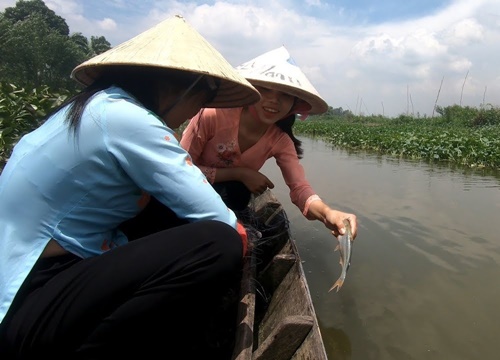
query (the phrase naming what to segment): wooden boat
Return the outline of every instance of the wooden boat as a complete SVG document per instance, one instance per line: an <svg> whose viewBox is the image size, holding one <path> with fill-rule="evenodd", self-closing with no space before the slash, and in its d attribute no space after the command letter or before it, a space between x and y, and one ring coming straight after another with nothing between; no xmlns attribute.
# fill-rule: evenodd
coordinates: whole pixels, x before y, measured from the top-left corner
<svg viewBox="0 0 500 360"><path fill-rule="evenodd" d="M250 230L249 235L251 243L248 255L245 260L244 271L241 283L239 299L237 307L238 319L234 335L234 345L231 359L236 360L277 360L300 359L323 360L327 357L309 289L297 248L290 232L288 219L282 206L272 192L268 190L253 200L250 207L238 215Z"/></svg>
<svg viewBox="0 0 500 360"><path fill-rule="evenodd" d="M252 199L250 204L244 211L236 212L237 216L242 220L249 234L249 250L245 258L242 278L227 294L209 316L209 321L199 324L205 337L193 339L193 346L198 347L204 359L231 360L326 360L327 358L311 297L297 248L291 236L288 218L281 204L269 189L261 195ZM147 222L148 226L138 227L134 225L135 219L122 225L122 229L131 238L139 238L148 234L141 231L159 231L165 227L165 219L176 216L165 212L165 207L153 198L147 208L138 215L141 225Z"/></svg>

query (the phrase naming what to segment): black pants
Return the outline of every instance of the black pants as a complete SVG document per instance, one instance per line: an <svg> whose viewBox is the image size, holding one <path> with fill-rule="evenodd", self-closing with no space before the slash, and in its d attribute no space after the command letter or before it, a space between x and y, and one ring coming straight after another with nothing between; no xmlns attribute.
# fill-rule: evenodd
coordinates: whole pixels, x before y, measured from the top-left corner
<svg viewBox="0 0 500 360"><path fill-rule="evenodd" d="M172 354L180 354L180 359L198 358L203 349L197 346L202 343L204 325L218 303L227 292L240 279L242 263L242 247L240 238L236 231L226 224L214 220L181 225L143 237L93 258L81 259L72 254L39 260L24 283L6 317L0 325L0 359L36 359L47 357L54 359L108 359L112 358L165 359L174 358Z"/></svg>

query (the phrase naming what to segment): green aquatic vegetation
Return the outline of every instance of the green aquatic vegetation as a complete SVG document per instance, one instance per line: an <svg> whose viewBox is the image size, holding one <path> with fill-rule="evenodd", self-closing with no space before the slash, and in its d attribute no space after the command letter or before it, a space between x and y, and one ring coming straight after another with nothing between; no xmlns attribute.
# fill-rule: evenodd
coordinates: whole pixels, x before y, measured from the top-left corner
<svg viewBox="0 0 500 360"><path fill-rule="evenodd" d="M392 156L411 159L419 159L436 162L450 162L472 167L500 168L500 125L476 126L445 122L433 122L428 120L403 122L399 121L382 121L378 123L357 122L337 120L329 120L323 119L295 123L296 134L318 137L338 147L357 150L372 151Z"/></svg>

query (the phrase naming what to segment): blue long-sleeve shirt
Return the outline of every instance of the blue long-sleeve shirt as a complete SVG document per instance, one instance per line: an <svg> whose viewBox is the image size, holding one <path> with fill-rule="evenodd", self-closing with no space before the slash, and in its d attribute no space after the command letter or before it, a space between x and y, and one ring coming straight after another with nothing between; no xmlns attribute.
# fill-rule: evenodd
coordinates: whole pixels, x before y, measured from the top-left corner
<svg viewBox="0 0 500 360"><path fill-rule="evenodd" d="M173 131L164 125L156 115L143 108L131 95L116 87L111 87L96 94L86 107L76 135L68 127L65 108L53 115L40 127L22 138L16 146L0 177L0 322L2 321L12 302L15 295L50 239L54 239L66 250L83 258L96 256L111 248L127 242L126 236L117 229L118 225L136 215L144 205L144 194L150 194L174 211L178 216L191 222L210 219L224 222L236 228L236 215L228 208L197 167L193 166L188 154L179 144Z"/></svg>

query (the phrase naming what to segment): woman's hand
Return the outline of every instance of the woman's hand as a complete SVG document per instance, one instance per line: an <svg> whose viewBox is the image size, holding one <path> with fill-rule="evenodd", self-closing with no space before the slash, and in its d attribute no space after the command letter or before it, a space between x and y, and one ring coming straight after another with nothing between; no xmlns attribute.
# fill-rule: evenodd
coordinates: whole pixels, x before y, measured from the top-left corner
<svg viewBox="0 0 500 360"><path fill-rule="evenodd" d="M215 182L231 181L235 180L243 183L248 189L252 193L256 195L262 194L265 190L274 188L274 185L271 180L264 175L258 171L249 168L243 167L235 167L233 168L217 168L215 176Z"/></svg>
<svg viewBox="0 0 500 360"><path fill-rule="evenodd" d="M351 230L353 238L353 241L356 237L357 233L357 220L356 215L353 214L331 209L326 211L324 222L326 227L330 229L335 237L337 237L344 234L346 230L343 221L344 219L348 220L351 226Z"/></svg>
<svg viewBox="0 0 500 360"><path fill-rule="evenodd" d="M272 181L264 175L258 171L252 169L246 168L241 168L242 172L240 180L248 188L250 192L256 195L260 195L269 188L270 189L274 188L274 185Z"/></svg>
<svg viewBox="0 0 500 360"><path fill-rule="evenodd" d="M354 240L357 235L357 218L355 214L343 212L341 211L332 209L321 200L316 200L311 203L308 212L307 217L312 220L316 219L322 221L327 228L331 230L333 235L336 237L345 233L345 227L342 221L345 219L349 221L351 226L351 230Z"/></svg>

